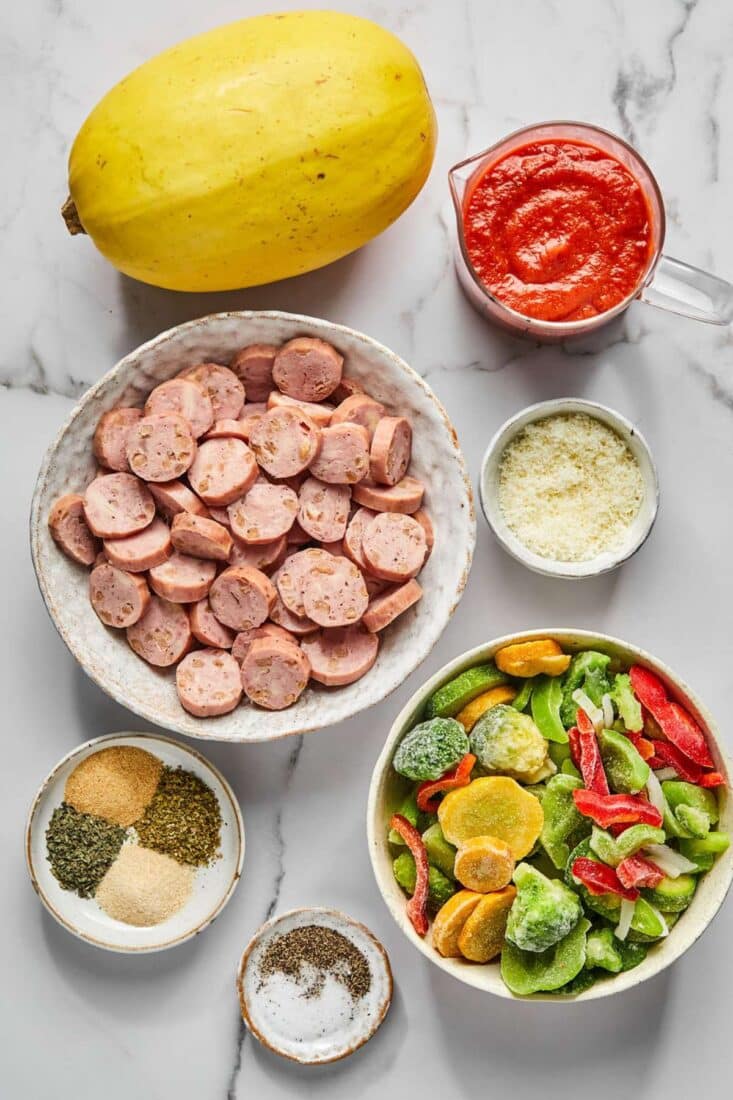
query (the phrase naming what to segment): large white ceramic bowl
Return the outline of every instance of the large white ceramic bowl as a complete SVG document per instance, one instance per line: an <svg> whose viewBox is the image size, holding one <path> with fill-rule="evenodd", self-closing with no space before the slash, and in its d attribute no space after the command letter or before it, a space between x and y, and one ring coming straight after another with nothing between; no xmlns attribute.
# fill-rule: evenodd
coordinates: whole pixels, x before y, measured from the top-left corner
<svg viewBox="0 0 733 1100"><path fill-rule="evenodd" d="M518 998L503 984L497 964L477 965L464 960L443 958L431 945L430 933L423 939L416 934L406 914L406 898L392 874L392 857L387 839L388 821L404 796L406 784L391 768L392 758L403 736L417 721L429 696L439 687L467 668L492 658L503 646L536 638L555 638L567 653L592 647L628 663L642 663L660 676L673 697L689 709L705 732L717 769L726 775L728 785L723 795L719 829L730 832L733 827L733 803L729 791L732 769L721 744L719 731L711 715L683 681L658 659L634 645L605 635L569 628L546 628L502 637L466 652L442 668L411 697L395 720L373 772L367 807L367 828L370 857L378 886L390 912L405 935L431 962L464 983L491 994L511 999L541 1000L562 1004L571 1001L587 1001L623 992L656 975L680 957L699 938L722 905L733 879L733 847L717 858L712 870L702 876L693 900L667 938L652 946L644 962L636 968L599 982L574 998L548 994L536 994L527 998Z"/></svg>
<svg viewBox="0 0 733 1100"><path fill-rule="evenodd" d="M469 479L455 432L440 402L420 376L389 349L355 330L325 321L276 311L254 312L220 313L175 327L130 353L84 395L49 448L38 476L31 509L31 550L40 589L57 630L86 673L114 699L147 720L185 735L228 741L265 741L332 725L376 703L401 684L430 652L461 598L471 563L475 540L475 516ZM421 574L424 598L385 631L376 665L361 681L336 689L308 688L293 707L276 713L245 705L223 717L200 719L185 713L176 695L174 670L156 671L132 653L123 634L103 627L88 602L88 573L63 556L50 538L46 518L55 499L66 492L81 492L95 474L92 436L101 413L119 404L141 405L150 390L188 365L203 361L228 362L239 348L255 342L278 344L300 334L323 338L336 346L345 357L345 369L392 412L408 415L414 428L412 473L427 484L426 505L436 531L435 547Z"/></svg>

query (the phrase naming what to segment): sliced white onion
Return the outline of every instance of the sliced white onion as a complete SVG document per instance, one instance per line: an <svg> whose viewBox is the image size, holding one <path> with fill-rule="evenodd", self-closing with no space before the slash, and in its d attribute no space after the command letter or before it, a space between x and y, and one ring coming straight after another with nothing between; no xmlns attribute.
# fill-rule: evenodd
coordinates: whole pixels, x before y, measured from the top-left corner
<svg viewBox="0 0 733 1100"><path fill-rule="evenodd" d="M573 700L588 716L598 733L603 728L604 718L603 711L595 705L585 692L581 689L576 689L571 696Z"/></svg>
<svg viewBox="0 0 733 1100"><path fill-rule="evenodd" d="M652 911L659 920L662 926L663 930L661 933L659 938L666 938L669 934L669 928L663 914L654 906L647 902L647 903Z"/></svg>
<svg viewBox="0 0 733 1100"><path fill-rule="evenodd" d="M657 770L655 773L656 777L660 782L676 778L678 774L673 767L666 767Z"/></svg>
<svg viewBox="0 0 733 1100"><path fill-rule="evenodd" d="M646 786L647 794L650 802L663 816L667 810L667 803L659 781L655 773L651 771Z"/></svg>
<svg viewBox="0 0 733 1100"><path fill-rule="evenodd" d="M605 693L602 698L602 704L604 728L611 729L613 725L615 717L614 710L610 695L609 693Z"/></svg>
<svg viewBox="0 0 733 1100"><path fill-rule="evenodd" d="M681 874L695 871L697 865L667 845L659 844L651 844L644 847L644 852L659 869L669 878L676 878Z"/></svg>
<svg viewBox="0 0 733 1100"><path fill-rule="evenodd" d="M620 907L620 916L619 921L615 929L615 935L620 941L625 941L629 932L635 909L635 902L622 897Z"/></svg>

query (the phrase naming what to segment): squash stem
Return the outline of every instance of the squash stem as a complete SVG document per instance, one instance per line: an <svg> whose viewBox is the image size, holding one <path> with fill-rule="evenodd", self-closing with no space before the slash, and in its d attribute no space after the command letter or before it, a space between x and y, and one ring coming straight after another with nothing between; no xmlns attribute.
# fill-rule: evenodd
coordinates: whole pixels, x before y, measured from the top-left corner
<svg viewBox="0 0 733 1100"><path fill-rule="evenodd" d="M87 233L81 222L73 199L69 196L61 208L61 212L65 222L68 231L71 235L84 234Z"/></svg>

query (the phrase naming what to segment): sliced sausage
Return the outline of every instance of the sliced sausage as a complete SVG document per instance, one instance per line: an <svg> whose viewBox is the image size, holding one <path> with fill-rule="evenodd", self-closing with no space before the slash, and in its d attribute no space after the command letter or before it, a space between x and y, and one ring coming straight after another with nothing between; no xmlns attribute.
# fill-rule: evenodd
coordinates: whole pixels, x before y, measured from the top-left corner
<svg viewBox="0 0 733 1100"><path fill-rule="evenodd" d="M141 531L151 523L155 515L155 502L145 484L130 473L113 473L96 477L86 489L83 500L84 517L92 533L102 538L125 537Z"/></svg>
<svg viewBox="0 0 733 1100"><path fill-rule="evenodd" d="M202 386L190 378L177 377L162 383L154 388L149 395L145 404L145 416L176 414L182 416L188 423L195 438L202 436L214 423L214 412L211 400Z"/></svg>
<svg viewBox="0 0 733 1100"><path fill-rule="evenodd" d="M231 566L220 574L211 586L210 603L215 616L223 623L237 631L241 631L259 626L267 619L276 598L276 592L272 583L264 573L251 567L243 566Z"/></svg>
<svg viewBox="0 0 733 1100"><path fill-rule="evenodd" d="M312 548L291 554L279 569L273 579L279 594L288 610L301 619L306 615L304 597L312 570L316 568L329 569L332 556L320 548Z"/></svg>
<svg viewBox="0 0 733 1100"><path fill-rule="evenodd" d="M270 543L286 534L293 525L298 509L298 496L292 489L282 485L274 485L262 479L255 483L245 495L230 505L228 511L231 528L234 534L245 543L257 545Z"/></svg>
<svg viewBox="0 0 733 1100"><path fill-rule="evenodd" d="M272 637L297 645L298 641L294 635L288 631L273 623L267 622L261 626L240 632L236 635L232 648L232 655L241 665L252 643L259 638Z"/></svg>
<svg viewBox="0 0 733 1100"><path fill-rule="evenodd" d="M179 604L170 602L153 595L145 612L135 624L127 629L127 640L132 649L142 658L155 667L168 667L178 662L190 648L192 644L192 637L188 616L185 609Z"/></svg>
<svg viewBox="0 0 733 1100"><path fill-rule="evenodd" d="M264 344L254 344L241 349L234 357L230 364L230 368L240 379L243 383L247 399L251 402L261 402L266 400L269 393L273 387L272 373L274 360L278 350L277 346Z"/></svg>
<svg viewBox="0 0 733 1100"><path fill-rule="evenodd" d="M353 499L358 503L375 511L394 512L405 514L412 514L420 508L424 493L424 484L417 479L410 476L405 476L395 485L390 487L378 485L366 479L353 488Z"/></svg>
<svg viewBox="0 0 733 1100"><path fill-rule="evenodd" d="M255 403L246 403L242 415L238 421L241 432L245 439L249 442L253 428L262 418L267 413L268 409L266 402L259 402Z"/></svg>
<svg viewBox="0 0 733 1100"><path fill-rule="evenodd" d="M232 536L226 528L212 519L180 512L173 520L171 531L171 538L173 545L178 552L192 557L217 561L228 561L232 546Z"/></svg>
<svg viewBox="0 0 733 1100"><path fill-rule="evenodd" d="M168 482L156 483L150 483L149 488L159 510L165 517L172 519L177 513L184 512L209 517L209 512L204 503L184 484L176 479Z"/></svg>
<svg viewBox="0 0 733 1100"><path fill-rule="evenodd" d="M208 515L219 524L230 530L230 520L228 510L228 506L222 507L217 507L213 506L208 509Z"/></svg>
<svg viewBox="0 0 733 1100"><path fill-rule="evenodd" d="M310 536L302 527L297 519L287 535L287 541L289 546L302 546L308 544L311 540Z"/></svg>
<svg viewBox="0 0 733 1100"><path fill-rule="evenodd" d="M266 572L278 568L284 560L288 550L287 536L282 536L270 543L258 544L249 544L242 542L234 536L233 545L229 560L231 565L247 565Z"/></svg>
<svg viewBox="0 0 733 1100"><path fill-rule="evenodd" d="M185 473L193 463L196 453L196 443L188 421L178 414L148 414L129 428L127 436L126 450L129 467L135 474L149 482L170 482Z"/></svg>
<svg viewBox="0 0 733 1100"><path fill-rule="evenodd" d="M246 442L249 440L249 429L244 420L226 419L221 419L216 421L212 427L203 437L203 441L214 439L230 438L236 438Z"/></svg>
<svg viewBox="0 0 733 1100"><path fill-rule="evenodd" d="M322 441L320 451L310 464L310 473L322 481L332 484L356 484L369 474L369 437L366 429L359 425L350 423L342 423L322 429Z"/></svg>
<svg viewBox="0 0 733 1100"><path fill-rule="evenodd" d="M349 397L357 394L361 394L365 392L363 387L358 380L350 376L342 375L341 381L333 393L332 398L337 403L341 403Z"/></svg>
<svg viewBox="0 0 733 1100"><path fill-rule="evenodd" d="M85 517L84 508L84 498L77 494L65 494L54 503L49 514L48 523L50 534L62 551L75 562L82 565L89 566L93 564L99 552L99 543L90 530Z"/></svg>
<svg viewBox="0 0 733 1100"><path fill-rule="evenodd" d="M331 345L321 339L309 337L296 337L283 345L276 354L272 374L273 380L280 391L291 398L313 402L323 401L333 393L342 379L343 356Z"/></svg>
<svg viewBox="0 0 733 1100"><path fill-rule="evenodd" d="M129 470L126 451L126 442L129 429L143 417L142 409L129 407L119 407L103 413L97 425L93 439L93 453L102 466L114 471L123 472Z"/></svg>
<svg viewBox="0 0 733 1100"><path fill-rule="evenodd" d="M298 474L309 467L318 453L321 445L321 431L315 423L298 409L294 407L271 409L253 425L250 436L250 444L260 466L273 478L287 478Z"/></svg>
<svg viewBox="0 0 733 1100"><path fill-rule="evenodd" d="M368 565L362 551L362 541L365 530L372 520L376 517L377 513L367 508L361 507L355 513L349 522L344 538L344 551L351 560L363 570L369 570Z"/></svg>
<svg viewBox="0 0 733 1100"><path fill-rule="evenodd" d="M366 674L374 664L378 653L379 643L377 635L369 632L360 625L351 626L320 631L311 637L304 639L300 646L311 662L311 677L318 682L327 686L343 686L354 682Z"/></svg>
<svg viewBox="0 0 733 1100"><path fill-rule="evenodd" d="M365 428L371 443L377 424L385 415L385 407L379 402L364 394L356 394L343 400L332 413L331 424L348 423L355 423Z"/></svg>
<svg viewBox="0 0 733 1100"><path fill-rule="evenodd" d="M430 554L434 545L434 530L432 522L426 512L421 509L413 514L413 518L419 523L425 533L427 550L426 559Z"/></svg>
<svg viewBox="0 0 733 1100"><path fill-rule="evenodd" d="M180 663L176 671L176 683L179 699L185 710L197 717L210 717L229 713L239 704L242 694L242 686L239 666L230 654L217 648L211 648L190 652Z"/></svg>
<svg viewBox="0 0 733 1100"><path fill-rule="evenodd" d="M231 649L235 638L234 632L218 620L212 612L208 596L190 606L189 617L192 632L195 638L204 645L220 649Z"/></svg>
<svg viewBox="0 0 733 1100"><path fill-rule="evenodd" d="M275 602L270 611L270 617L274 623L297 637L307 636L318 630L318 625L305 616L297 616L287 608L277 590ZM274 582L277 577L277 573L272 578Z"/></svg>
<svg viewBox="0 0 733 1100"><path fill-rule="evenodd" d="M334 627L351 625L359 621L367 608L370 599L362 573L347 557L335 558L329 554L328 566L319 566L311 570L303 599L306 616L323 627Z"/></svg>
<svg viewBox="0 0 733 1100"><path fill-rule="evenodd" d="M416 580L411 579L405 583L391 587L372 599L362 619L363 624L369 632L376 633L387 627L400 615L420 600L424 591Z"/></svg>
<svg viewBox="0 0 733 1100"><path fill-rule="evenodd" d="M148 607L151 598L147 583L144 578L125 571L109 563L98 564L91 572L89 583L90 602L96 614L105 625L121 629L127 628L138 622Z"/></svg>
<svg viewBox="0 0 733 1100"><path fill-rule="evenodd" d="M366 528L362 538L362 552L370 570L379 578L395 582L407 580L418 573L424 562L427 550L427 543L425 533L421 525L410 516L393 513L379 514Z"/></svg>
<svg viewBox="0 0 733 1100"><path fill-rule="evenodd" d="M303 484L300 490L298 500L298 520L303 531L314 539L324 542L335 542L344 537L349 515L351 496L350 487L343 485L328 485L310 476Z"/></svg>
<svg viewBox="0 0 733 1100"><path fill-rule="evenodd" d="M169 526L157 516L150 525L142 531L126 538L105 540L103 545L107 560L119 568L132 573L141 573L163 563L171 554L173 549Z"/></svg>
<svg viewBox="0 0 733 1100"><path fill-rule="evenodd" d="M162 598L172 602L185 604L199 601L207 595L216 574L216 566L215 562L186 555L176 551L165 562L149 570L149 583L155 593Z"/></svg>
<svg viewBox="0 0 733 1100"><path fill-rule="evenodd" d="M275 390L269 394L267 404L268 409L283 407L289 407L298 409L307 415L320 427L326 427L330 423L332 415L335 411L334 406L326 404L319 404L306 401L298 401Z"/></svg>
<svg viewBox="0 0 733 1100"><path fill-rule="evenodd" d="M241 414L245 398L245 389L239 377L230 368L214 363L202 363L185 371L178 377L184 377L197 383L209 397L212 406L214 421L228 419L237 420Z"/></svg>
<svg viewBox="0 0 733 1100"><path fill-rule="evenodd" d="M245 693L252 702L268 710L281 710L295 703L307 685L310 673L310 662L299 646L279 638L265 637L253 641L243 661L241 668L241 681Z"/></svg>
<svg viewBox="0 0 733 1100"><path fill-rule="evenodd" d="M250 488L258 476L257 462L253 453L245 443L235 438L211 439L201 444L189 472L189 480L195 492L206 504L218 507L230 504Z"/></svg>
<svg viewBox="0 0 733 1100"><path fill-rule="evenodd" d="M383 417L377 424L371 441L370 462L370 478L380 484L395 486L403 477L411 459L412 431L409 421L404 417Z"/></svg>

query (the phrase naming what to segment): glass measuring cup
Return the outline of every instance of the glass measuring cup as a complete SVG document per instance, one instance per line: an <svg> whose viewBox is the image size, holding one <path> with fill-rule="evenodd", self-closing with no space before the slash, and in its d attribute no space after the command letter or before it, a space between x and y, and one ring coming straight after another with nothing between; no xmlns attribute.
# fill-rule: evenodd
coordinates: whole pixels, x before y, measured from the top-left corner
<svg viewBox="0 0 733 1100"><path fill-rule="evenodd" d="M457 246L455 260L458 279L470 302L488 319L516 334L550 342L593 332L623 312L636 299L680 315L713 324L724 325L733 321L733 284L690 265L663 254L666 223L662 193L651 170L638 152L622 139L599 127L580 122L552 121L517 130L486 150L454 165L449 172L449 182L457 220ZM594 316L574 321L551 321L525 316L500 301L481 282L472 264L466 248L463 217L464 205L471 181L513 150L532 142L554 140L575 141L593 145L607 152L627 168L644 192L650 212L651 247L648 262L637 284L628 296L606 311Z"/></svg>

